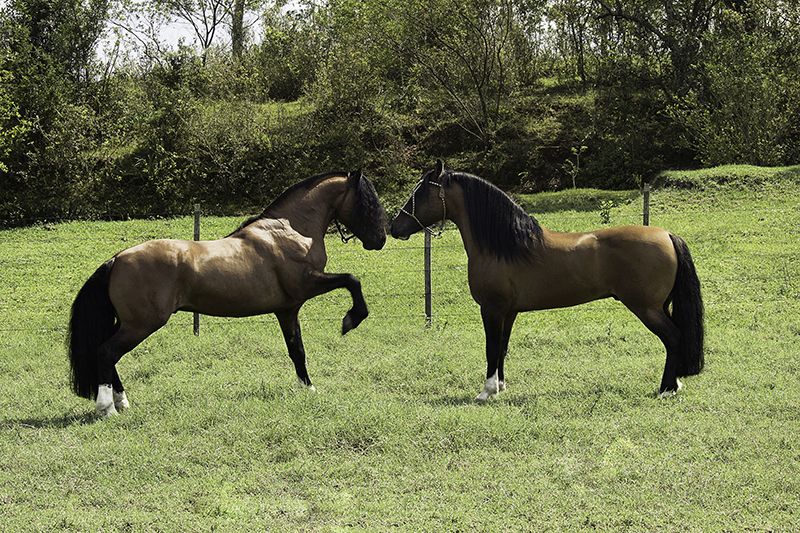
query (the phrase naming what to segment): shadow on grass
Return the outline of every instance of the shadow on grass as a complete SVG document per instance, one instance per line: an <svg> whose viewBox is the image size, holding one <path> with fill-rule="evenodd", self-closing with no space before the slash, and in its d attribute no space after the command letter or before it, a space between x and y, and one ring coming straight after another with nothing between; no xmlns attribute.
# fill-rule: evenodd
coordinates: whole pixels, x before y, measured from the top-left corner
<svg viewBox="0 0 800 533"><path fill-rule="evenodd" d="M554 390L546 392L531 391L527 393L518 391L501 393L484 402L478 402L473 394L450 394L424 400L426 404L432 407L456 407L474 405L489 408L493 406L509 406L517 408L528 408L543 403L556 405L566 402L576 402L585 406L591 414L602 396L613 396L625 402L633 403L656 399L662 400L656 387L632 388L605 383L586 388ZM680 393L674 397L680 398Z"/></svg>
<svg viewBox="0 0 800 533"><path fill-rule="evenodd" d="M468 405L481 405L481 402L475 401L474 396L470 394L459 394L461 395L452 394L450 395L445 395L434 398L423 399L424 403L432 407L456 407ZM489 402L482 402L488 405Z"/></svg>
<svg viewBox="0 0 800 533"><path fill-rule="evenodd" d="M87 410L87 412L82 414L69 413L61 416L37 418L4 419L0 422L0 426L6 426L12 428L43 429L63 429L75 425L84 425L93 423L100 420L93 412Z"/></svg>

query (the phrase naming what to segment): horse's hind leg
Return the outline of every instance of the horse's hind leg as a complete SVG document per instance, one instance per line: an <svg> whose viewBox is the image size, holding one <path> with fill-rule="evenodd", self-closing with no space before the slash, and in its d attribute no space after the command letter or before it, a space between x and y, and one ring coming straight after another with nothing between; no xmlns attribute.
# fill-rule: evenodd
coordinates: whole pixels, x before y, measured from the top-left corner
<svg viewBox="0 0 800 533"><path fill-rule="evenodd" d="M666 360L658 395L662 397L669 397L674 395L682 386L677 377L681 333L670 317L661 309L649 309L642 312L634 312L649 330L659 337L666 349Z"/></svg>
<svg viewBox="0 0 800 533"><path fill-rule="evenodd" d="M115 365L113 372L112 379L113 400L115 408L118 410L123 410L129 408L129 403L117 370Z"/></svg>
<svg viewBox="0 0 800 533"><path fill-rule="evenodd" d="M117 414L117 409L126 409L129 404L118 373L115 366L122 356L133 349L153 332L160 328L134 329L123 326L107 341L98 348L98 381L99 385L95 405L96 413L100 416L106 418Z"/></svg>
<svg viewBox="0 0 800 533"><path fill-rule="evenodd" d="M284 311L276 312L277 317L288 349L289 355L295 366L298 382L302 386L313 392L315 389L308 375L305 362L306 357L300 329L298 314L299 308Z"/></svg>

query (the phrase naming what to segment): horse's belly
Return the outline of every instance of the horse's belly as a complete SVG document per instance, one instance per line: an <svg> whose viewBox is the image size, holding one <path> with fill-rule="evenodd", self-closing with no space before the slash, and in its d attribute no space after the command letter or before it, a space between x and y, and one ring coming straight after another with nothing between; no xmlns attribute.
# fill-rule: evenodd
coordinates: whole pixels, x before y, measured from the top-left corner
<svg viewBox="0 0 800 533"><path fill-rule="evenodd" d="M258 315L272 312L290 305L290 299L273 269L257 264L250 266L245 261L233 262L215 261L211 260L195 268L184 270L178 285L176 309L216 316L240 317Z"/></svg>
<svg viewBox="0 0 800 533"><path fill-rule="evenodd" d="M612 296L608 286L595 276L588 275L578 276L566 269L536 269L521 270L508 275L489 277L481 277L479 281L474 278L470 280L473 297L480 306L485 302L492 302L499 307L506 307L508 311L520 312L569 307Z"/></svg>
<svg viewBox="0 0 800 533"><path fill-rule="evenodd" d="M237 284L223 278L219 280L212 286L205 282L188 287L184 297L179 297L178 309L216 316L239 317L258 315L272 312L292 305L291 300L279 286L276 280L274 284L261 282L243 285Z"/></svg>
<svg viewBox="0 0 800 533"><path fill-rule="evenodd" d="M550 309L568 307L574 306L611 296L610 294L599 291L583 291L579 292L563 291L554 292L546 291L534 294L524 295L518 299L517 311L528 311Z"/></svg>

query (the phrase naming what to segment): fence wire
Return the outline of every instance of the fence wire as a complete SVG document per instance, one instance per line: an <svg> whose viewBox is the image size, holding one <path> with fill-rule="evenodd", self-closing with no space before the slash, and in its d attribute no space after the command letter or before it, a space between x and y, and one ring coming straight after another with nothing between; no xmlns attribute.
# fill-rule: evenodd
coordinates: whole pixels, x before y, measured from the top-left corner
<svg viewBox="0 0 800 533"><path fill-rule="evenodd" d="M66 221L32 220L43 233L35 242L42 245L41 253L48 254L47 247L67 247L61 267L36 280L26 275L41 262L40 256L14 257L7 251L20 241L11 240L9 231L0 232L0 268L5 272L0 301L0 313L6 318L0 326L1 334L19 332L65 334L72 299L89 275L109 254L145 241L157 238L193 239L192 221L183 214L181 220L154 215L150 220L164 223L163 232L150 228L121 228L126 232L112 237L98 236L91 233L67 237L58 234L55 224ZM394 241L381 252L366 252L354 245L338 245L335 237L330 235L328 272L351 272L361 280L366 300L371 310L369 322L404 320L421 324L425 323L423 247L421 238L403 242ZM443 238L432 241L432 319L437 323L479 320L479 308L471 299L466 279L466 255L456 228L449 223ZM700 277L704 287L720 288L729 293L732 286L740 286L735 292L747 293L766 302L796 304L800 296L798 248L775 253L748 253L750 257L766 263L781 260L780 277L766 271L733 276L714 276L710 268ZM301 311L301 322L339 323L351 300L346 291L336 291L309 301ZM688 218L691 224L711 215L746 214L763 218L780 217L798 208L750 209L743 208L701 212L650 212L651 219ZM254 317L231 319L203 316L200 329L216 330L245 325L261 326L278 323L271 314ZM236 228L230 218L206 217L200 231L204 238L222 238ZM546 311L552 313L594 313L625 309L620 303L605 300L586 305ZM569 226L578 221L598 220L597 213L568 215L549 213L536 217L543 221ZM771 233L754 229L743 235L741 231L717 232L713 237L723 241L729 238L763 239ZM58 270L90 258L85 277L60 276ZM192 329L192 314L181 313L170 320L166 327ZM371 253L391 254L390 268L372 268ZM385 276L412 280L404 286L392 284L390 289L376 287ZM613 216L615 225L622 220L633 223L642 216L621 214ZM784 228L789 234L800 234L800 226ZM692 248L692 238L700 235L682 235ZM713 312L715 302L707 302L705 306ZM695 256L695 261L701 264L704 258Z"/></svg>

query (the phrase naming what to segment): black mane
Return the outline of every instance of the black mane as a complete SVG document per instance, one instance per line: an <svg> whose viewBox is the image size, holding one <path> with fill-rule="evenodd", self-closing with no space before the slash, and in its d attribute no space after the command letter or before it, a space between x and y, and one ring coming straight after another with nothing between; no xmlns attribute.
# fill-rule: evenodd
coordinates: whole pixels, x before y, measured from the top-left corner
<svg viewBox="0 0 800 533"><path fill-rule="evenodd" d="M327 179L334 176L347 176L346 172L326 172L309 177L298 182L288 188L264 209L261 214L253 216L247 219L235 230L228 237L235 234L256 221L271 217L267 214L271 209L279 205L294 192L301 188L307 190L311 190L317 183L323 179Z"/></svg>
<svg viewBox="0 0 800 533"><path fill-rule="evenodd" d="M365 223L369 222L386 226L386 215L371 182L363 176L355 190L356 200L356 219ZM289 187L285 191L266 207L262 213L248 218L233 232L229 236L235 234L256 221L273 217L269 214L273 209L281 204L295 192L301 189L310 190L321 181L335 177L349 177L348 172L332 171L315 175L302 180Z"/></svg>
<svg viewBox="0 0 800 533"><path fill-rule="evenodd" d="M479 177L465 173L446 170L439 178L441 185L446 188L452 183L457 183L463 190L464 203L472 236L481 251L487 251L500 259L511 261L522 259L530 259L530 252L542 244L542 228L534 217L527 213L504 192L492 184Z"/></svg>

